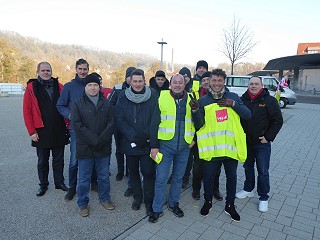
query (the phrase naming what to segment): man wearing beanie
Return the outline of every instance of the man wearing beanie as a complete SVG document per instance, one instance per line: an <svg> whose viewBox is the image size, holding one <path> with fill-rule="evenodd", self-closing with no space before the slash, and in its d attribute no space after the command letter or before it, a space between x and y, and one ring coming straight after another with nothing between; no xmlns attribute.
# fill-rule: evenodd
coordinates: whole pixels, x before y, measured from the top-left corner
<svg viewBox="0 0 320 240"><path fill-rule="evenodd" d="M116 130L114 136L116 147L116 151L115 156L116 156L118 172L116 176L116 180L120 182L123 178L124 174L124 156L125 156L121 148L122 137L120 131ZM112 105L115 106L119 96L121 92L122 91L130 87L131 73L137 68L133 67L128 67L126 70L125 78L124 82L115 86L114 87L109 97L109 99ZM126 190L123 196L130 197L133 195L133 191L131 187L130 175L129 177L128 183L128 187ZM126 165L126 176L128 176L128 168Z"/></svg>
<svg viewBox="0 0 320 240"><path fill-rule="evenodd" d="M201 78L204 73L208 71L208 63L204 60L200 60L197 62L196 69L196 73L193 78L194 79L198 81L201 81Z"/></svg>
<svg viewBox="0 0 320 240"><path fill-rule="evenodd" d="M100 90L100 79L94 74L90 74L84 79L85 90L82 97L78 100L75 103L72 110L71 117L76 135L76 157L78 160L78 183L77 192L79 212L82 217L85 217L89 215L89 211L88 204L89 200L88 196L89 194L92 171L95 166L98 180L98 192L101 205L108 210L113 210L115 207L110 198L110 189L109 170L111 150L112 137L115 125L113 111L113 107L109 101L105 98Z"/></svg>
<svg viewBox="0 0 320 240"><path fill-rule="evenodd" d="M138 68L131 73L130 87L120 93L118 100L116 104L115 113L117 128L123 136L121 144L123 151L126 155L127 163L131 180L134 200L132 204L132 210L139 210L143 201L145 204L147 214L152 214L152 204L154 195L155 173L155 162L149 157L151 149L155 148L159 148L158 143L158 125L160 121L160 115L158 103L158 96L155 90L145 85L145 77L143 71ZM140 173L143 175L143 187L141 182Z"/></svg>
<svg viewBox="0 0 320 240"><path fill-rule="evenodd" d="M169 90L169 83L168 79L167 79L164 71L160 70L156 72L155 76L150 79L149 84L150 88L152 88L156 90L159 96L162 90Z"/></svg>

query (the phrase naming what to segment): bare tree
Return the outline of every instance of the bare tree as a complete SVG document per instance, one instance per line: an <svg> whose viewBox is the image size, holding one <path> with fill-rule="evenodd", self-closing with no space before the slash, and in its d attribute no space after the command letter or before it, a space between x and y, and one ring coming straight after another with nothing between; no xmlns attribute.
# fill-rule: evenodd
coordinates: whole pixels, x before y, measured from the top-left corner
<svg viewBox="0 0 320 240"><path fill-rule="evenodd" d="M247 55L253 48L258 42L253 42L253 38L254 34L251 32L247 26L241 23L240 19L237 19L235 15L232 22L228 28L223 30L222 39L222 46L220 46L220 51L230 60L231 64L231 75L233 74L234 66L235 62L247 56Z"/></svg>

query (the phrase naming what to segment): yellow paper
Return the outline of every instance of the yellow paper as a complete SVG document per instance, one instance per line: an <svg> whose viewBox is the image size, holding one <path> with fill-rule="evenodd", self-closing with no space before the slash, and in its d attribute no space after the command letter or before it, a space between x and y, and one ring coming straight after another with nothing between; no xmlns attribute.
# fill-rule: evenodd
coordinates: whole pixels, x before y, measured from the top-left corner
<svg viewBox="0 0 320 240"><path fill-rule="evenodd" d="M158 165L161 161L163 156L163 154L159 152L158 152L155 159L153 159L151 153L150 156Z"/></svg>

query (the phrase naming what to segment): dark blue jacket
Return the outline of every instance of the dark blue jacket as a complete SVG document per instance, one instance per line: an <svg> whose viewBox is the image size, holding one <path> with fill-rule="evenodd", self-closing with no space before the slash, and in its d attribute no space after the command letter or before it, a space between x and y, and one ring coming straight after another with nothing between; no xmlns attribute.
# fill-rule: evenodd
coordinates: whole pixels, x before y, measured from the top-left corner
<svg viewBox="0 0 320 240"><path fill-rule="evenodd" d="M145 102L139 103L135 103L129 100L126 96L124 91L121 92L117 101L115 110L115 114L117 130L120 131L122 136L123 136L121 144L121 152L130 155L142 155L150 153L151 148L159 148L159 144L157 136L158 132L158 128L160 121L160 114L158 102L158 96L155 90L151 88L151 97ZM143 134L146 135L149 141L144 147L132 147L130 143L134 143L137 138Z"/></svg>
<svg viewBox="0 0 320 240"><path fill-rule="evenodd" d="M192 117L195 125L196 130L198 130L204 125L205 121L205 114L204 107L210 104L216 103L218 100L214 99L211 93L208 92L207 94L202 97L198 100L199 106L199 110L195 112L192 113ZM236 102L234 108L233 106L233 110L242 118L248 121L252 116L252 115L250 111L243 103L239 97L236 93L230 92L226 87L226 90L222 98L225 99L231 99L235 101Z"/></svg>
<svg viewBox="0 0 320 240"><path fill-rule="evenodd" d="M59 99L58 100L56 105L58 110L61 115L68 119L71 119L69 118L71 111L72 107L75 102L76 101L82 97L84 93L84 87L85 89L84 81L81 79L76 75L75 79L65 84L62 91ZM73 124L71 120L69 129L73 129Z"/></svg>

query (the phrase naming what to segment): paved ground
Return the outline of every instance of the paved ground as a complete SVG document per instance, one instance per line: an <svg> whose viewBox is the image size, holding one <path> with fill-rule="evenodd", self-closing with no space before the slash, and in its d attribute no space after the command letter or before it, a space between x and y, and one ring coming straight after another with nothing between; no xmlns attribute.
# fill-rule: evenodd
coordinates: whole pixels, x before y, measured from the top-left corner
<svg viewBox="0 0 320 240"><path fill-rule="evenodd" d="M28 137L24 128L21 113L21 97L0 98L0 117L1 121L0 130L0 194L0 239L126 239L130 240L151 239L268 239L276 240L281 239L320 239L320 211L319 207L320 167L320 128L318 123L320 118L320 105L298 103L283 110L285 123L272 147L272 156L270 172L271 184L269 211L265 213L258 212L258 196L235 201L242 220L238 224L231 221L229 216L224 213L224 202L215 202L209 216L203 217L198 213L203 202L192 200L190 187L184 191L180 203L185 213L185 218L175 218L167 209L158 223L152 224L148 222L143 209L137 212L131 210L131 200L122 196L126 186L126 181L115 182L115 165L114 156L112 161L111 194L117 206L116 211L107 211L99 205L96 193L91 193L91 215L87 218L81 218L78 214L75 200L66 204L63 200L64 192L54 189L51 184L49 190L42 198L36 198L37 181L35 151L30 145ZM244 178L243 168L240 163L238 170L238 190L242 190ZM225 177L221 174L221 191L225 196ZM68 162L69 151L66 149L66 162Z"/></svg>

